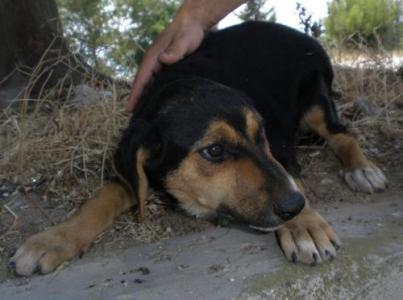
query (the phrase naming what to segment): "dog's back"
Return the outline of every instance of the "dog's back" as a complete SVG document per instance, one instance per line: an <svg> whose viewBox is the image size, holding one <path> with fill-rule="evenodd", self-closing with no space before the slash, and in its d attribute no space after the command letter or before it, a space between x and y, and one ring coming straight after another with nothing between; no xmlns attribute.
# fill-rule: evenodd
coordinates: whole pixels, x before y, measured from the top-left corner
<svg viewBox="0 0 403 300"><path fill-rule="evenodd" d="M289 112L296 111L294 100L300 87L320 73L330 88L333 77L330 61L326 53L317 41L298 31L277 23L253 22L248 22L219 31L209 33L199 49L194 53L174 65L164 68L157 76L155 81L144 95L135 113L141 112L144 105L149 105L148 101L151 94L163 86L180 78L189 78L193 76L215 81L244 92L253 99L258 109L271 120L270 110L271 105L281 106Z"/></svg>

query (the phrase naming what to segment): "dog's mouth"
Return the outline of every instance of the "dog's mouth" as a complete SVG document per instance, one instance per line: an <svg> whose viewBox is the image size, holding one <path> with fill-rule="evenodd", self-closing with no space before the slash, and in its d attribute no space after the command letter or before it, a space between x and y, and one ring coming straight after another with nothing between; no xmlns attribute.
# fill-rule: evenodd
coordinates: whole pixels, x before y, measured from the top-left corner
<svg viewBox="0 0 403 300"><path fill-rule="evenodd" d="M263 222L256 222L255 220L251 221L251 218L246 218L238 213L229 209L225 206L221 206L216 210L216 215L221 222L230 223L242 223L252 229L257 231L264 232L272 232L278 230L282 225L283 227L283 222L276 219L267 222L267 220Z"/></svg>
<svg viewBox="0 0 403 300"><path fill-rule="evenodd" d="M282 225L273 226L263 227L261 226L249 225L249 227L255 230L263 232L272 232L277 230L283 225L281 224Z"/></svg>

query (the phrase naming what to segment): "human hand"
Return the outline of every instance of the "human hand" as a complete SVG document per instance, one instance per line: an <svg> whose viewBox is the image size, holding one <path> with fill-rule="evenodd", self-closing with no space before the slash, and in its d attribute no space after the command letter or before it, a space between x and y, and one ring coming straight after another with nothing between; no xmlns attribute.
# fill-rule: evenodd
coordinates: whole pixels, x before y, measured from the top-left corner
<svg viewBox="0 0 403 300"><path fill-rule="evenodd" d="M139 68L133 84L127 110L132 112L140 97L144 89L154 76L161 68L163 64L170 65L180 60L186 55L191 53L197 49L203 40L204 34L204 29L201 23L196 20L192 20L185 17L177 16L173 22L163 31L146 52Z"/></svg>

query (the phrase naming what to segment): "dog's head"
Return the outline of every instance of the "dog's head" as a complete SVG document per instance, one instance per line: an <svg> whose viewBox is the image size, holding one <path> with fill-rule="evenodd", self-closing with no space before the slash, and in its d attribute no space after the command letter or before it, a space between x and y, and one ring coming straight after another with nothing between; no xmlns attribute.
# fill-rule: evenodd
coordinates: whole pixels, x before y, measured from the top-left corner
<svg viewBox="0 0 403 300"><path fill-rule="evenodd" d="M173 83L163 89L152 98L146 107L155 107L134 116L129 127L124 134L115 156L115 165L118 172L131 187L140 204L141 211L149 185L162 189L174 197L188 213L198 216L213 216L223 213L229 214L257 227L272 228L297 215L304 206L304 200L293 180L271 154L264 127L264 120L254 109L248 98L240 92L210 81L202 80L186 80Z"/></svg>

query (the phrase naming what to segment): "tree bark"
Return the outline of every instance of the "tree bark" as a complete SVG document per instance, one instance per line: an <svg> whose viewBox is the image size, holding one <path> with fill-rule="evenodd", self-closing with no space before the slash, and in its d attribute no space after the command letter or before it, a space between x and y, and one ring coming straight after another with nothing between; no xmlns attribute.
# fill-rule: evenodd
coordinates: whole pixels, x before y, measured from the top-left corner
<svg viewBox="0 0 403 300"><path fill-rule="evenodd" d="M23 90L31 76L36 76L30 83L29 91L25 90L25 96L33 98L37 96L39 92L63 82L64 85L75 85L81 82L84 76L94 75L101 79L109 79L95 71L78 57L71 54L66 41L63 37L63 31L55 0L0 0L0 40L2 44L0 48L0 107L7 106Z"/></svg>

